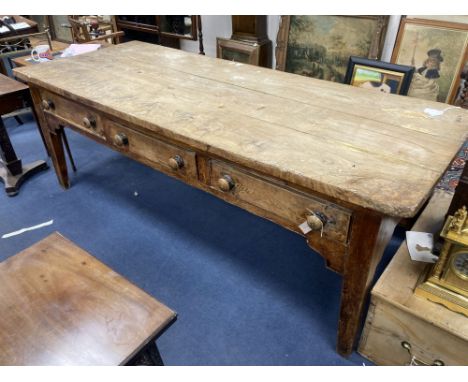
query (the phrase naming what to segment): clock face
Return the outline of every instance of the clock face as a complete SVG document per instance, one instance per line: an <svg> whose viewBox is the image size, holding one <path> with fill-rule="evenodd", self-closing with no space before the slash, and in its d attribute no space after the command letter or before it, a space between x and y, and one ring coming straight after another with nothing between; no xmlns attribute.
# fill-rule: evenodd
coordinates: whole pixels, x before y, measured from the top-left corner
<svg viewBox="0 0 468 382"><path fill-rule="evenodd" d="M451 264L454 272L460 278L468 280L468 250L463 250L459 252L458 252L453 255Z"/></svg>

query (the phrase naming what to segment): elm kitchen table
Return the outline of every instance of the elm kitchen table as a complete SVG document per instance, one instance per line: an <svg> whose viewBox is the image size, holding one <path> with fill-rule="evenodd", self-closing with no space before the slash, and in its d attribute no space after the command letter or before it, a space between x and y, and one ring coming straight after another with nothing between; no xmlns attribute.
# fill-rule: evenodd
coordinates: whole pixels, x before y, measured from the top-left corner
<svg viewBox="0 0 468 382"><path fill-rule="evenodd" d="M30 85L33 99L60 184L67 189L70 185L59 130L65 126L137 160L304 236L309 246L323 256L328 267L343 276L337 347L339 354L347 355L352 352L365 299L377 265L398 220L415 215L430 195L434 186L462 144L468 129L468 111L452 107L439 115L431 116L426 108L444 110L448 105L401 96L385 94L258 67L216 59L135 41L64 60L16 69L16 75Z"/></svg>

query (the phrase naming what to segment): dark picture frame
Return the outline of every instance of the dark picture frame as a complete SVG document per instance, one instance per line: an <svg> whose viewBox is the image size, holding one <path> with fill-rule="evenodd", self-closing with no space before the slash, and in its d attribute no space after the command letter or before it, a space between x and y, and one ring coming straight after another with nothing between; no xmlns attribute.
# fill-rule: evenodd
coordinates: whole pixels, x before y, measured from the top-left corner
<svg viewBox="0 0 468 382"><path fill-rule="evenodd" d="M158 20L159 30L161 34L165 36L196 41L198 37L197 32L198 17L195 15L163 15L157 16ZM187 25L188 21L190 21L190 25Z"/></svg>
<svg viewBox="0 0 468 382"><path fill-rule="evenodd" d="M349 60L344 83L354 86L367 88L388 93L403 95L407 95L415 69L413 66L395 64L377 60L373 60L362 57L351 56Z"/></svg>

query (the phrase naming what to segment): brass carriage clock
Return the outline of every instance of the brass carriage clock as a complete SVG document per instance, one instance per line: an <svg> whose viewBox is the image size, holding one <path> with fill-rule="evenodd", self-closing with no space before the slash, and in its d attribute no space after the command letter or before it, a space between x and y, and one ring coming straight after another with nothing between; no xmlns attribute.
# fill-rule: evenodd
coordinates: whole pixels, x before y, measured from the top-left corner
<svg viewBox="0 0 468 382"><path fill-rule="evenodd" d="M425 281L417 287L415 293L432 301L442 304L451 310L461 313L468 316L468 222L466 205L455 212L453 216L448 216L443 229L440 235L444 240L438 261L431 269Z"/></svg>

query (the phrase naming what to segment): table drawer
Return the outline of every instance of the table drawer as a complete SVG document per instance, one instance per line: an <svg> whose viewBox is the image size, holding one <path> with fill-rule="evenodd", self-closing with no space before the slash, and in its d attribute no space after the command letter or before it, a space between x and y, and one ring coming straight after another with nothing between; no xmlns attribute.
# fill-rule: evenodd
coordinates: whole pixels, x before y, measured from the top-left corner
<svg viewBox="0 0 468 382"><path fill-rule="evenodd" d="M93 110L93 109L60 96L46 91L41 91L41 106L44 111L53 115L67 122L66 124L83 130L92 135L105 139L103 119L100 114Z"/></svg>
<svg viewBox="0 0 468 382"><path fill-rule="evenodd" d="M186 178L197 179L196 154L192 151L177 146L146 135L130 129L112 121L105 121L105 128L108 141L117 149L127 154L133 158L137 159L167 173L177 176Z"/></svg>
<svg viewBox="0 0 468 382"><path fill-rule="evenodd" d="M323 227L323 235L331 239L343 243L347 242L351 213L347 210L328 201L306 195L274 181L248 173L219 161L212 160L210 168L210 187L217 189L232 197L243 201L270 212L288 221L296 231L300 232L299 225L306 224L307 215L317 214L326 221Z"/></svg>

